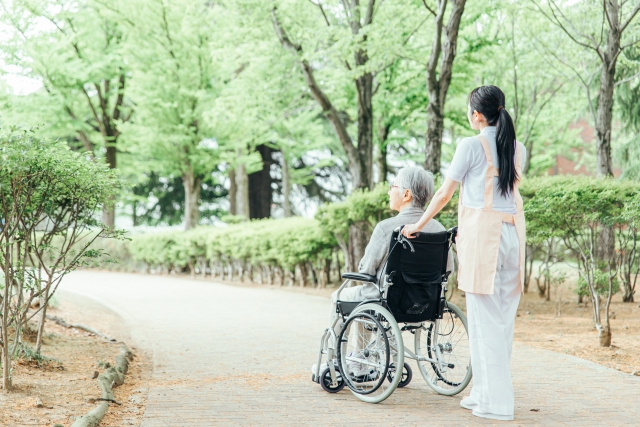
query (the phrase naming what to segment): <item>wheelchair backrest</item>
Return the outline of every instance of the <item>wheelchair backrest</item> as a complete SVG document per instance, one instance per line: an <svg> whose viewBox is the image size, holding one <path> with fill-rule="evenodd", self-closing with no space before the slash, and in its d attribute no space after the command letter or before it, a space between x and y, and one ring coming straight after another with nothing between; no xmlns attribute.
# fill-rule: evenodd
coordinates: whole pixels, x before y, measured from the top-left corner
<svg viewBox="0 0 640 427"><path fill-rule="evenodd" d="M387 305L398 322L417 322L430 321L441 317L443 305L441 296L443 287L442 283L447 279L447 265L448 253L452 236L455 232L455 228L448 232L446 231L435 233L421 233L415 238L406 240L397 230L392 235L390 249L385 272L388 281L387 300Z"/></svg>
<svg viewBox="0 0 640 427"><path fill-rule="evenodd" d="M445 280L448 255L452 231L445 231L434 233L421 233L415 238L405 241L399 241L400 231L394 231L391 238L388 260L385 272L387 275L398 274L401 272L409 276L418 276L422 282L431 283L437 283Z"/></svg>

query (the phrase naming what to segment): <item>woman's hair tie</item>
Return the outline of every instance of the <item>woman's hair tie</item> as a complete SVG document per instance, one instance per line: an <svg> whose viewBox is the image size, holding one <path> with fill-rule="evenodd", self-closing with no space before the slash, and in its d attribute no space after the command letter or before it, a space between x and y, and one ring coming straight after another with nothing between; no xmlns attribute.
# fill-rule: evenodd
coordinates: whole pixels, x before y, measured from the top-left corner
<svg viewBox="0 0 640 427"><path fill-rule="evenodd" d="M503 106L499 106L498 108L498 112L505 107Z"/></svg>

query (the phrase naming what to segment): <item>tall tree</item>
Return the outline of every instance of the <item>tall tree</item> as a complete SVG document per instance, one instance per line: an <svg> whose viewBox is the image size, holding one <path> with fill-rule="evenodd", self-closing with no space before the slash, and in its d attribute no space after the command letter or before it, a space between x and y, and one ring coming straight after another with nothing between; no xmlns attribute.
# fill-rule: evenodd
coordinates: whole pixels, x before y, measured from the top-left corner
<svg viewBox="0 0 640 427"><path fill-rule="evenodd" d="M204 117L211 107L229 75L225 66L216 64L222 40L219 36L224 30L220 22L224 13L222 7L212 3L205 3L195 0L186 2L137 0L116 5L103 4L121 17L128 29L127 50L132 68L131 95L136 103L136 120L126 127L126 144L129 151L148 160L148 164L140 166L167 176L181 176L184 190L184 219L185 229L189 229L199 224L201 192L203 185L220 161L221 142L216 139L212 128Z"/></svg>
<svg viewBox="0 0 640 427"><path fill-rule="evenodd" d="M583 111L582 105L575 102L573 95L577 87L577 79L563 67L558 67L554 55L566 55L562 48L555 43L556 35L544 34L544 30L548 25L546 19L538 14L533 14L517 3L498 8L492 15L486 32L492 35L487 47L481 51L483 56L493 58L483 69L481 75L486 76L485 80L501 87L505 92L507 103L506 107L512 116L518 140L525 145L527 154L523 168L523 174L535 174L548 170L557 153L570 157L571 147L583 143L569 127ZM537 67L532 67L528 64L541 64ZM551 44L555 51L550 54ZM539 39L545 37L545 42Z"/></svg>
<svg viewBox="0 0 640 427"><path fill-rule="evenodd" d="M595 123L596 133L596 152L597 172L599 176L613 176L611 143L612 139L612 126L614 91L616 80L616 67L620 54L626 49L640 43L638 20L635 19L640 11L640 2L632 2L613 0L599 1L591 0L572 5L570 11L565 4L560 4L555 0L549 0L546 7L535 0L531 0L542 14L565 33L570 40L578 46L594 53L600 64L599 71L599 85L597 97L597 107L594 111L592 100L588 92L588 103ZM596 9L601 20L590 19ZM590 80L586 84L588 90Z"/></svg>
<svg viewBox="0 0 640 427"><path fill-rule="evenodd" d="M308 59L304 58L305 53L301 44L292 41L280 21L275 6L271 11L274 28L282 45L296 55L299 59L299 63L310 91L321 107L327 118L332 125L341 143L349 162L349 168L352 178L353 188L372 188L373 183L372 179L373 115L372 101L373 95L373 72L363 69L370 58L365 46L358 46L354 52L352 62L345 61L344 65L349 71L357 67L359 71L354 78L355 87L357 92L357 137L355 145L347 129L349 118L339 112L325 92L317 82L315 77L314 70ZM354 39L361 39L364 43L367 38L365 29L373 23L375 0L369 0L364 13L358 1L354 1L349 4L345 2L344 14L342 24L349 26ZM325 19L328 27L332 25L325 11L323 4L319 2L317 6Z"/></svg>
<svg viewBox="0 0 640 427"><path fill-rule="evenodd" d="M427 67L427 90L429 98L427 106L427 125L424 167L436 174L440 173L441 163L441 149L444 126L444 111L447 94L451 83L453 64L455 58L461 18L465 8L466 0L438 0L435 8L428 5L427 1L423 0L424 6L434 16L435 25L432 46ZM444 23L446 9L450 2L452 7L446 27Z"/></svg>
<svg viewBox="0 0 640 427"><path fill-rule="evenodd" d="M617 153L623 167L623 177L640 180L640 45L637 45L632 48L625 50L621 56L622 65L618 69L620 72L620 80L615 84L619 87L616 94L616 102L620 109L621 117L624 128L627 134L627 140L622 143Z"/></svg>
<svg viewBox="0 0 640 427"><path fill-rule="evenodd" d="M275 31L283 47L292 52L297 59L309 90L331 124L341 144L348 161L348 166L354 189L373 189L373 147L374 125L373 98L377 89L376 74L397 60L404 45L426 22L413 4L399 4L389 5L370 0L362 3L358 0L328 2L317 0L306 4L286 7L281 10L274 6L270 12ZM348 259L349 268L356 268L369 238L364 228L355 225L350 228ZM351 115L343 100L355 97L356 123L355 138L350 134ZM301 17L318 31L310 36L306 28L301 28L300 19L290 19L291 14ZM339 87L341 91L330 90L332 85ZM378 19L385 25L375 25ZM313 16L308 10L315 9ZM333 80L330 85L325 79ZM390 55L384 51L390 49ZM320 72L322 79L317 79Z"/></svg>
<svg viewBox="0 0 640 427"><path fill-rule="evenodd" d="M44 93L31 94L16 104L23 106L22 116L32 125L44 125L44 131L55 137L65 137L71 128L71 139L79 142L81 147L95 157L103 157L111 169L115 169L117 165L118 140L121 134L120 124L131 119L132 105L124 96L129 76L128 67L123 57L123 30L120 22L93 0L80 1L58 0L36 1L24 0L12 2L2 2L4 23L13 29L11 38L4 43L5 62L17 66L22 76L41 81ZM115 219L115 206L104 208L103 221L107 226L113 226Z"/></svg>

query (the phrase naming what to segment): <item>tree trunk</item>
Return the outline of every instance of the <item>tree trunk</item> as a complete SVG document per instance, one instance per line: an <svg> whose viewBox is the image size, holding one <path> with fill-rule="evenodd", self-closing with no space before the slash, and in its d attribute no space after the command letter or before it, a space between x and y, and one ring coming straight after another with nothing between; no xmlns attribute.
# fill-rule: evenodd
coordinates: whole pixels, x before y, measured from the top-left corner
<svg viewBox="0 0 640 427"><path fill-rule="evenodd" d="M271 189L272 180L270 171L271 166L274 162L272 158L273 149L265 144L261 144L256 147L261 156L263 165L262 169L248 176L249 188L249 219L256 219L267 218L271 216L272 188Z"/></svg>
<svg viewBox="0 0 640 427"><path fill-rule="evenodd" d="M284 272L284 275L286 279L288 279L287 287L288 286L293 286L295 283L295 268L294 266L293 270L286 269Z"/></svg>
<svg viewBox="0 0 640 427"><path fill-rule="evenodd" d="M331 258L329 258L325 260L325 265L324 272L326 276L325 284L327 285L331 283L331 264L332 266Z"/></svg>
<svg viewBox="0 0 640 427"><path fill-rule="evenodd" d="M378 123L378 150L376 159L377 171L378 175L375 183L386 182L388 173L387 152L387 144L386 142L388 138L390 127L390 125L385 123L381 118Z"/></svg>
<svg viewBox="0 0 640 427"><path fill-rule="evenodd" d="M533 141L532 139L530 143L526 145L525 162L522 169L523 175L527 175L529 171L531 162L532 154Z"/></svg>
<svg viewBox="0 0 640 427"><path fill-rule="evenodd" d="M338 282L339 280L340 282L341 276L343 272L341 268L339 256L340 256L340 251L335 251L336 269L337 274L338 278ZM344 250L343 253L344 255Z"/></svg>
<svg viewBox="0 0 640 427"><path fill-rule="evenodd" d="M372 171L373 167L373 118L372 95L372 87L373 77L371 73L366 73L356 80L356 86L358 94L358 138L357 143L360 177L354 180L353 184L354 188L360 188L373 189ZM363 66L367 62L366 53L359 52L356 55L356 63L361 62Z"/></svg>
<svg viewBox="0 0 640 427"><path fill-rule="evenodd" d="M40 304L41 308L40 317L38 325L37 336L36 341L35 352L39 355L43 341L44 329L46 321L46 314L48 306L49 285L47 282L47 286L44 292L40 299Z"/></svg>
<svg viewBox="0 0 640 427"><path fill-rule="evenodd" d="M201 178L195 176L194 172L190 170L182 174L183 185L185 192L185 230L188 230L198 225L199 221L199 202L201 190Z"/></svg>
<svg viewBox="0 0 640 427"><path fill-rule="evenodd" d="M2 306L1 329L2 349L1 354L2 360L2 389L6 391L11 391L11 359L9 349L9 333L8 329L9 323L10 290L12 286L10 274L4 273L5 284L3 292ZM12 271L9 261L11 254L11 247L8 243L5 247L5 264L2 269L6 272Z"/></svg>
<svg viewBox="0 0 640 427"><path fill-rule="evenodd" d="M525 268L524 289L524 293L527 293L530 284L532 272L534 257L535 253L535 249L533 245L526 245Z"/></svg>
<svg viewBox="0 0 640 427"><path fill-rule="evenodd" d="M596 120L596 144L597 172L599 176L613 176L611 154L611 139L612 113L615 79L616 66L618 57L620 52L620 40L622 35L620 29L618 1L608 1L604 3L609 24L608 38L606 47L606 51L602 52L602 68L600 78L600 82Z"/></svg>
<svg viewBox="0 0 640 427"><path fill-rule="evenodd" d="M425 156L425 169L436 175L440 173L441 163L441 150L442 138L444 127L444 119L442 114L436 106L430 101L427 107L427 115L428 117L426 139Z"/></svg>
<svg viewBox="0 0 640 427"><path fill-rule="evenodd" d="M634 253L629 253L623 254L623 263L626 263L626 266L624 267L621 275L623 291L623 296L622 300L626 303L631 303L635 302L634 298L635 290L636 283L638 279L638 274L633 272L633 259L635 259ZM635 253L635 248L632 249Z"/></svg>
<svg viewBox="0 0 640 427"><path fill-rule="evenodd" d="M427 125L425 153L425 168L435 174L439 174L441 166L441 148L444 125L444 113L445 103L452 76L452 68L456 53L458 35L461 18L465 8L466 0L438 0L435 22L435 35L427 67L427 87L428 97L427 114L428 118ZM447 25L443 26L445 12L448 3L452 3L452 8ZM443 40L442 34L444 29L445 36Z"/></svg>
<svg viewBox="0 0 640 427"><path fill-rule="evenodd" d="M373 76L371 72L366 72L355 79L356 88L358 95L358 132L357 141L355 145L340 114L314 78L314 70L310 63L302 57L303 51L302 46L292 41L278 20L276 7L271 9L272 21L277 35L282 45L296 55L307 84L312 95L321 107L328 120L331 124L345 152L348 162L349 171L351 175L353 188L372 188L372 143L373 129L372 86ZM373 11L374 1L370 1L363 20L360 19L360 5L355 2L351 3L350 11L346 12L349 17L348 21L353 35L358 37L362 28L371 24L374 15ZM362 68L368 61L368 56L366 50L360 49L355 54L355 65ZM361 38L366 41L366 33Z"/></svg>
<svg viewBox="0 0 640 427"><path fill-rule="evenodd" d="M306 287L308 282L308 272L307 267L305 263L301 263L297 265L300 276L299 279L300 287Z"/></svg>
<svg viewBox="0 0 640 427"><path fill-rule="evenodd" d="M307 265L308 270L311 272L312 280L313 287L321 287L321 285L318 280L322 280L322 277L318 278L318 273L314 267L312 263L308 262Z"/></svg>
<svg viewBox="0 0 640 427"><path fill-rule="evenodd" d="M250 283L255 283L254 278L254 273L253 264L246 262L245 267L246 274L248 277Z"/></svg>
<svg viewBox="0 0 640 427"><path fill-rule="evenodd" d="M290 197L292 186L287 156L287 152L283 149L281 149L282 159L281 165L282 177L282 185L283 203L284 217L290 217L293 215L292 212Z"/></svg>
<svg viewBox="0 0 640 427"><path fill-rule="evenodd" d="M237 264L238 274L238 279L240 282L244 282L244 274L245 272L244 267L244 263L241 261L237 261L236 264Z"/></svg>
<svg viewBox="0 0 640 427"><path fill-rule="evenodd" d="M135 227L138 225L137 212L137 202L134 200L132 203L132 219L133 227Z"/></svg>
<svg viewBox="0 0 640 427"><path fill-rule="evenodd" d="M353 272L358 272L359 263L364 254L364 251L369 238L368 233L365 232L361 225L357 224L354 224L349 227L349 239L348 243L349 259L349 269Z"/></svg>
<svg viewBox="0 0 640 427"><path fill-rule="evenodd" d="M236 170L236 175L235 173L237 187L236 202L237 215L242 216L248 219L250 218L249 205L249 186L248 177L246 172L246 168L244 164L238 164Z"/></svg>
<svg viewBox="0 0 640 427"><path fill-rule="evenodd" d="M105 226L110 227L115 227L115 200L111 200L111 204L108 204L103 207L102 218L102 222ZM106 153L106 157L107 163L110 169L116 169L116 150L115 145L107 145Z"/></svg>
<svg viewBox="0 0 640 427"><path fill-rule="evenodd" d="M322 289L326 287L328 282L327 281L327 271L328 267L326 262L324 262L320 261L320 267L317 271L317 277L315 277L318 287Z"/></svg>
<svg viewBox="0 0 640 427"><path fill-rule="evenodd" d="M611 330L609 325L602 325L598 332L599 345L602 347L607 347L611 346L612 340L612 335Z"/></svg>
<svg viewBox="0 0 640 427"><path fill-rule="evenodd" d="M11 359L9 353L9 346L7 341L3 340L4 342L2 348L2 368L3 366L2 375L3 375L2 382L2 389L6 391L10 391L12 387L11 384ZM5 335L8 339L8 334L2 334Z"/></svg>
<svg viewBox="0 0 640 427"><path fill-rule="evenodd" d="M234 169L229 169L229 178L230 182L229 191L229 196L230 206L229 213L232 215L237 215L237 191L236 178L236 174Z"/></svg>

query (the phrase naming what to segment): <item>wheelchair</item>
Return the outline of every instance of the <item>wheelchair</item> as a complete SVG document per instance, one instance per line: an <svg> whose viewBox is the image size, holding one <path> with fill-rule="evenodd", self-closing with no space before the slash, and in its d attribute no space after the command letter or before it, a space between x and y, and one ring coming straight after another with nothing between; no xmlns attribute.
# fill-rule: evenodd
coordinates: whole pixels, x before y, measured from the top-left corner
<svg viewBox="0 0 640 427"><path fill-rule="evenodd" d="M439 394L451 396L459 393L466 388L472 378L466 316L457 306L446 300L446 285L449 273L446 269L449 250L455 239L457 227L438 233L421 233L415 238L408 240L400 233L402 226L393 231L384 273L379 284L376 276L358 273L345 273L341 275L345 280L338 290L337 310L339 317L322 335L318 360L311 380L320 384L325 391L335 394L347 386L356 397L365 402L378 403L389 397L397 387L407 386L413 377L411 366L404 360L415 359L421 375L430 387ZM379 299L357 302L341 301L339 293L352 281L377 284L380 295ZM413 351L404 346L403 331L413 335ZM340 331L336 336L335 327L340 318L344 322Z"/></svg>

